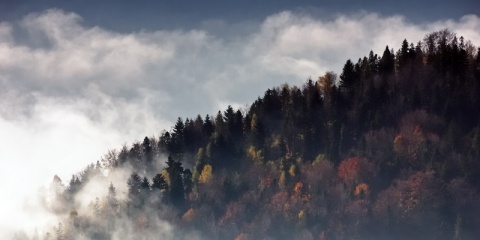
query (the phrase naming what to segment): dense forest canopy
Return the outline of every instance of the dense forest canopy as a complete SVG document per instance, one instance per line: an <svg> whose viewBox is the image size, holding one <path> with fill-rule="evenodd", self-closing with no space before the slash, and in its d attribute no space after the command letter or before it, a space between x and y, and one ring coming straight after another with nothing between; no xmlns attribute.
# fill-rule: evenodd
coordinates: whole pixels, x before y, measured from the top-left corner
<svg viewBox="0 0 480 240"><path fill-rule="evenodd" d="M32 239L420 239L474 239L480 235L480 206L479 201L480 177L480 48L476 49L471 42L448 30L427 34L419 43L404 41L397 51L387 46L380 55L372 52L357 61L347 60L340 75L329 71L316 80L310 79L302 87L283 85L269 89L247 109L237 110L230 107L214 116L179 118L171 130L162 132L160 137L146 137L141 141L110 151L97 163L88 166L66 184L56 176L45 196L44 204L59 217L59 222L51 228L36 230ZM103 186L101 194L88 190ZM18 233L15 239L23 239L24 235Z"/></svg>

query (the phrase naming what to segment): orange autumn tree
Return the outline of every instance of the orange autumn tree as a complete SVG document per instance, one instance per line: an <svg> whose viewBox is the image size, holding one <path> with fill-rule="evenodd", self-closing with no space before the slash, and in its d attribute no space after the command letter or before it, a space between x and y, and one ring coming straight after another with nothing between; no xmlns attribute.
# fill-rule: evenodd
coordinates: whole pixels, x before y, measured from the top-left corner
<svg viewBox="0 0 480 240"><path fill-rule="evenodd" d="M236 240L248 240L250 239L249 235L244 233L240 233L235 239Z"/></svg>
<svg viewBox="0 0 480 240"><path fill-rule="evenodd" d="M304 186L302 182L297 182L294 187L293 191L293 195L292 198L302 202L307 202L310 200L311 196L304 188Z"/></svg>
<svg viewBox="0 0 480 240"><path fill-rule="evenodd" d="M297 182L294 187L294 195L299 196L303 195L302 194L303 184L302 182Z"/></svg>
<svg viewBox="0 0 480 240"><path fill-rule="evenodd" d="M192 208L190 208L187 212L186 211L182 217L183 220L187 222L190 222L194 220L195 216L195 210Z"/></svg>
<svg viewBox="0 0 480 240"><path fill-rule="evenodd" d="M366 184L364 183L360 183L362 184L358 184L355 188L354 194L356 197L363 198L368 197L370 193L369 186Z"/></svg>
<svg viewBox="0 0 480 240"><path fill-rule="evenodd" d="M371 178L373 174L373 166L370 162L365 159L357 157L353 157L346 159L341 162L338 168L338 175L340 178L348 188L351 188L359 183L368 182Z"/></svg>

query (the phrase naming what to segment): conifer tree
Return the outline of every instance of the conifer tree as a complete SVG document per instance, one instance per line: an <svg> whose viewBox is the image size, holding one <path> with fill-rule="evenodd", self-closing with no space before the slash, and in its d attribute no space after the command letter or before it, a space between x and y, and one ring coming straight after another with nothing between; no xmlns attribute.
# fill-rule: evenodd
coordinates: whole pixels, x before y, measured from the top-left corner
<svg viewBox="0 0 480 240"><path fill-rule="evenodd" d="M168 189L169 197L170 202L177 207L183 207L184 201L185 187L183 181L183 177L184 169L181 162L173 160L173 159L170 155L166 163L167 165L165 169L168 174L169 178L169 182L170 184Z"/></svg>
<svg viewBox="0 0 480 240"><path fill-rule="evenodd" d="M110 207L115 213L117 209L119 204L117 197L117 194L116 189L111 181L109 188L108 189L107 202L109 207Z"/></svg>
<svg viewBox="0 0 480 240"><path fill-rule="evenodd" d="M133 208L137 208L141 206L141 195L140 197L142 180L141 178L138 174L134 172L130 176L127 182L128 190L128 196L129 202Z"/></svg>
<svg viewBox="0 0 480 240"><path fill-rule="evenodd" d="M144 158L145 166L146 173L148 174L152 173L153 170L154 172L153 165L154 159L152 146L151 145L150 139L147 137L145 137L142 143L142 149Z"/></svg>
<svg viewBox="0 0 480 240"><path fill-rule="evenodd" d="M380 60L379 66L379 70L382 75L384 76L388 76L394 73L395 67L395 59L394 55L387 46L386 47Z"/></svg>

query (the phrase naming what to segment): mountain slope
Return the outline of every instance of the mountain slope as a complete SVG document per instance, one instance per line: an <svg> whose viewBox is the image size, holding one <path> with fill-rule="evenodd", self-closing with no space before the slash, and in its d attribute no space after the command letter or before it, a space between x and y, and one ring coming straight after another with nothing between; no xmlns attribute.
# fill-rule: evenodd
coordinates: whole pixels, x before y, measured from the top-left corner
<svg viewBox="0 0 480 240"><path fill-rule="evenodd" d="M387 47L380 56L372 52L355 62L348 59L338 79L335 73L328 72L316 81L310 80L300 87L285 85L269 89L244 112L230 107L214 116L179 119L171 131L164 131L159 138L147 137L142 141L109 152L96 165L92 164L72 179L66 187L57 176L49 189L54 197L46 205L59 216L59 224L43 236L56 239L326 239L473 239L480 234L479 207L480 168L480 49L476 50L471 43L446 29L426 35L422 42L410 44L405 40L397 52Z"/></svg>

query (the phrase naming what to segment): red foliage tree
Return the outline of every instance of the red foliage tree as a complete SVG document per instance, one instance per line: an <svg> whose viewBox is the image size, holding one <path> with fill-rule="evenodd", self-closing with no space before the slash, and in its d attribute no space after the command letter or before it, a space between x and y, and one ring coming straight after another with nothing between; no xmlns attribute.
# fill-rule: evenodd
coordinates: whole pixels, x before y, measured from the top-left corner
<svg viewBox="0 0 480 240"><path fill-rule="evenodd" d="M438 133L441 129L443 125L442 121L440 120L438 116L432 115L423 110L418 110L405 114L399 122L399 132L393 141L393 148L396 153L407 160L410 164L419 165L424 158L430 147L435 146L439 141Z"/></svg>
<svg viewBox="0 0 480 240"><path fill-rule="evenodd" d="M399 223L406 223L419 226L433 226L440 222L437 215L439 211L445 202L444 194L441 187L441 181L435 177L431 170L426 172L417 172L411 175L408 179L402 180L396 180L391 187L380 193L374 205L373 210L374 215L379 222L386 223L392 222Z"/></svg>
<svg viewBox="0 0 480 240"><path fill-rule="evenodd" d="M350 188L360 183L364 182L368 182L372 177L373 171L373 165L366 160L358 157L353 157L342 161L338 168L338 175L343 182Z"/></svg>

